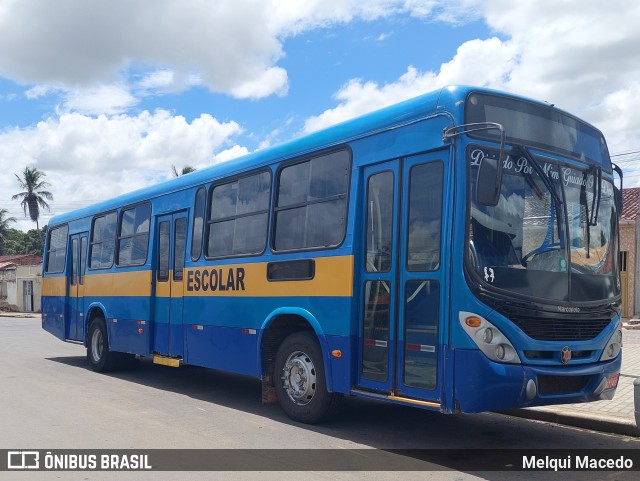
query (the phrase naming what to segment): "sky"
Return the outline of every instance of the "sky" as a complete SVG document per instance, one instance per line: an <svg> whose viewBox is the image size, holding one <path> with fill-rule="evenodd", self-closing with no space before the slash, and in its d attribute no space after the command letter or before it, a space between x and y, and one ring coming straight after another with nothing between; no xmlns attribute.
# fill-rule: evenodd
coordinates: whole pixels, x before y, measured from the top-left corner
<svg viewBox="0 0 640 481"><path fill-rule="evenodd" d="M640 185L640 1L627 0L59 0L0 0L0 206L19 221L12 226L24 230L35 227L11 196L21 191L16 178L29 166L44 172L54 199L41 215L40 226L55 215L170 178L172 166L204 168L305 134L449 84L468 84L495 88L547 101L590 122L605 133L612 157L625 171L625 188Z"/></svg>

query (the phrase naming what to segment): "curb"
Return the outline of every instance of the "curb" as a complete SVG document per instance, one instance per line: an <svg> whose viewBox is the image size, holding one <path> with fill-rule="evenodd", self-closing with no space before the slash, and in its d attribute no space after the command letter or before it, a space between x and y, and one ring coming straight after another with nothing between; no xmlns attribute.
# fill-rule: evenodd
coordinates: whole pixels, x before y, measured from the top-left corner
<svg viewBox="0 0 640 481"><path fill-rule="evenodd" d="M33 313L11 312L6 312L0 311L0 317L13 318L36 318L40 316L40 313Z"/></svg>
<svg viewBox="0 0 640 481"><path fill-rule="evenodd" d="M560 413L557 408L532 408L502 411L501 414L528 419L554 423L564 425L578 427L601 432L617 434L629 436L640 437L640 428L637 427L634 421L607 415L599 414L586 414L581 412L566 410Z"/></svg>

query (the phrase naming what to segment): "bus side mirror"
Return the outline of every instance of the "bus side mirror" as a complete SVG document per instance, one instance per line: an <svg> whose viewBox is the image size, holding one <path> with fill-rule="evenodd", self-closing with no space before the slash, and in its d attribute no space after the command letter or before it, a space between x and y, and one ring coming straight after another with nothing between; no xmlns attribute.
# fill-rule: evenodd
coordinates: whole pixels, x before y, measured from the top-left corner
<svg viewBox="0 0 640 481"><path fill-rule="evenodd" d="M623 184L623 173L620 167L616 164L612 164L612 169L618 174L619 178L620 186L619 188L614 186L614 201L616 205L617 214L620 219L622 215L623 205L623 198L622 194Z"/></svg>
<svg viewBox="0 0 640 481"><path fill-rule="evenodd" d="M485 156L482 160L477 173L476 192L476 199L479 204L489 206L495 206L499 203L502 180L502 169L503 165L502 158L503 151L502 148L498 159Z"/></svg>

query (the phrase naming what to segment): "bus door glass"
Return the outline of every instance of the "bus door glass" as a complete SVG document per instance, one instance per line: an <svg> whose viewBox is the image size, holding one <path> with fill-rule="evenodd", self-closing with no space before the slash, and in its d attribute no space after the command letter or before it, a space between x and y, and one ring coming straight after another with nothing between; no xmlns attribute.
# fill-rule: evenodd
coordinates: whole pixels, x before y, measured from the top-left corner
<svg viewBox="0 0 640 481"><path fill-rule="evenodd" d="M184 356L184 339L182 314L183 308L183 285L187 219L186 212L181 212L157 217L157 252L155 310L154 351L159 354L180 357Z"/></svg>
<svg viewBox="0 0 640 481"><path fill-rule="evenodd" d="M364 260L362 265L359 385L366 389L436 401L440 399L441 386L438 362L441 318L442 264L441 260L443 163L438 156L428 154L382 163L365 169L364 237Z"/></svg>
<svg viewBox="0 0 640 481"><path fill-rule="evenodd" d="M68 293L68 323L66 339L84 340L85 331L84 314L84 299L85 269L88 239L88 233L70 235L70 262L71 262L68 279L69 284Z"/></svg>

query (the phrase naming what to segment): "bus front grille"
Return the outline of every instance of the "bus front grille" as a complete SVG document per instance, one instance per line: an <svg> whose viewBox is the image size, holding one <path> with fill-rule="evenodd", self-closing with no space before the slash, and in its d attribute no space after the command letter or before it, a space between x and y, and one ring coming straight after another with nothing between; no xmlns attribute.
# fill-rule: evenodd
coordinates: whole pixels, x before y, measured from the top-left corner
<svg viewBox="0 0 640 481"><path fill-rule="evenodd" d="M611 319L565 319L549 318L513 317L509 318L526 334L533 339L543 341L579 341L595 339L607 326L611 321Z"/></svg>

